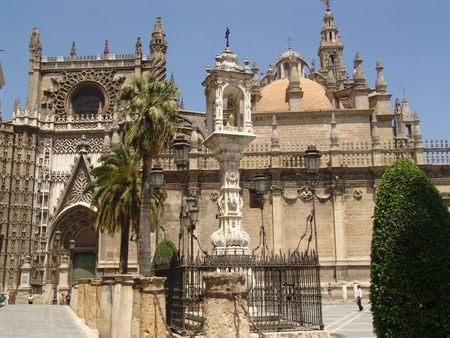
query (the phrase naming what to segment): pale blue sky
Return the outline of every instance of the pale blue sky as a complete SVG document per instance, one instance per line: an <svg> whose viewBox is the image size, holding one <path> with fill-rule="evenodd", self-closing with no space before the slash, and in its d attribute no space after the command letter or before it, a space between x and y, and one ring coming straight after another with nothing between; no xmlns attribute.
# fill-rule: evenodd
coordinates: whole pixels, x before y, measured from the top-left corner
<svg viewBox="0 0 450 338"><path fill-rule="evenodd" d="M33 27L40 27L44 56L69 55L72 41L76 40L78 55L93 55L102 53L105 38L109 39L111 53L120 54L133 53L136 37L142 36L144 53L148 55L148 43L156 16L161 16L169 45L168 54L168 73L173 72L177 83L181 90L186 108L204 112L203 82L206 66L214 64L214 55L225 47L224 32L227 25L231 30L231 49L238 54L241 63L245 56L256 61L262 72L288 47L287 39L292 38L292 47L308 60L316 58L325 6L318 0L260 0L256 1L228 0L224 1L212 0L122 0L0 0L0 49L4 49L0 56L6 83L0 94L4 119L10 118L14 98L19 97L26 102L28 59L28 42ZM335 0L331 4L344 46L344 61L348 71L352 73L353 57L358 50L364 58L363 67L370 86L374 86L376 57L380 57L383 63L389 92L395 97L401 97L404 89L412 110L417 111L422 122L422 131L425 138L448 138L450 122L449 96L450 86L450 0Z"/></svg>

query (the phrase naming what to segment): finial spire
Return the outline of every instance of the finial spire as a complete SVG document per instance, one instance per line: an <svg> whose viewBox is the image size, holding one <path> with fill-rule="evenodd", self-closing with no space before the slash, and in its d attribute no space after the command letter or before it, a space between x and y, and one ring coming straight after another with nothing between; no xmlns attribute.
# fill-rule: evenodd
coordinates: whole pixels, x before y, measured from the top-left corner
<svg viewBox="0 0 450 338"><path fill-rule="evenodd" d="M139 38L138 36L136 41L135 48L135 54L137 55L141 55L142 53L142 44L140 36Z"/></svg>
<svg viewBox="0 0 450 338"><path fill-rule="evenodd" d="M226 27L225 35L226 43L226 47L229 48L229 41L230 31L229 27Z"/></svg>
<svg viewBox="0 0 450 338"><path fill-rule="evenodd" d="M387 88L387 83L384 77L383 70L384 69L383 67L380 59L377 59L376 64L377 77L376 82L376 90L379 92L386 92Z"/></svg>
<svg viewBox="0 0 450 338"><path fill-rule="evenodd" d="M326 5L326 9L329 10L330 10L330 1L332 0L320 0Z"/></svg>
<svg viewBox="0 0 450 338"><path fill-rule="evenodd" d="M72 60L75 59L76 59L77 53L76 48L76 44L74 40L72 43L70 55Z"/></svg>
<svg viewBox="0 0 450 338"><path fill-rule="evenodd" d="M288 45L288 50L291 50L292 48L292 40L289 36L287 39Z"/></svg>
<svg viewBox="0 0 450 338"><path fill-rule="evenodd" d="M104 47L104 51L103 52L104 56L106 56L110 54L109 43L108 39L105 39Z"/></svg>
<svg viewBox="0 0 450 338"><path fill-rule="evenodd" d="M42 46L40 40L40 32L38 28L34 27L32 31L32 35L31 36L29 45L29 49L31 56L35 59L39 59L42 55Z"/></svg>
<svg viewBox="0 0 450 338"><path fill-rule="evenodd" d="M365 86L366 86L366 79L365 75L363 71L362 64L363 60L361 54L357 52L354 59L354 81L356 85Z"/></svg>

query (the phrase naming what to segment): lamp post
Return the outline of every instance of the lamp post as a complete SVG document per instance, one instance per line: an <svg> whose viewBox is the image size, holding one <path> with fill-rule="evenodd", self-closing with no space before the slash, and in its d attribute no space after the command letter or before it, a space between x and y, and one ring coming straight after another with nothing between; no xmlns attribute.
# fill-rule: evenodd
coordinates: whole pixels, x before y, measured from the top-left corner
<svg viewBox="0 0 450 338"><path fill-rule="evenodd" d="M164 175L163 170L160 164L159 163L154 165L150 173L150 175L151 187L157 190L158 190L163 186L164 182ZM155 210L156 230L155 228L156 236L155 240L156 244L156 248L158 246L159 242L159 220L157 206L155 202Z"/></svg>
<svg viewBox="0 0 450 338"><path fill-rule="evenodd" d="M317 149L315 145L309 145L305 153L304 158L305 166L309 175L311 176L312 180L311 191L312 189L312 200L313 206L311 214L313 220L315 243L315 248L316 254L318 257L318 247L317 230L315 210L316 186L316 176L318 172L320 165L320 159L322 155Z"/></svg>
<svg viewBox="0 0 450 338"><path fill-rule="evenodd" d="M69 260L70 276L70 281L69 286L72 286L74 278L74 271L73 266L74 268L73 260L74 256L74 252L76 245L76 243L74 239L70 239L68 243L69 243L70 261Z"/></svg>
<svg viewBox="0 0 450 338"><path fill-rule="evenodd" d="M179 243L178 247L180 254L184 254L184 231L186 228L190 236L189 246L190 260L193 260L193 244L195 227L198 220L198 210L196 206L197 200L194 196L187 197L188 193L189 173L188 174L189 166L189 160L190 144L186 141L182 135L178 135L172 145L174 157L174 161L178 170L183 171L184 173L182 185L182 193L180 215L180 222Z"/></svg>
<svg viewBox="0 0 450 338"><path fill-rule="evenodd" d="M265 200L264 195L267 190L267 177L262 174L257 174L253 179L253 181L258 198L258 205L260 209L261 213L261 223L259 237L259 242L257 247L252 251L254 252L262 245L261 251L262 257L265 257L265 251L267 246L266 243L266 236L264 224L264 219L263 215L264 207Z"/></svg>

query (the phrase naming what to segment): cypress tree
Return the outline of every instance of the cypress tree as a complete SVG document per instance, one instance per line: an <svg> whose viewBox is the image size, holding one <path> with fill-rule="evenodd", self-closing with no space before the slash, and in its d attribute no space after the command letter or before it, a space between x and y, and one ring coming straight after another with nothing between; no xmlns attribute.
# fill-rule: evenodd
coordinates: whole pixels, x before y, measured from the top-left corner
<svg viewBox="0 0 450 338"><path fill-rule="evenodd" d="M387 169L381 180L376 200L371 257L371 298L374 328L378 337L410 338L414 337L433 338L450 336L450 214L438 191L426 176L422 170L406 159L400 159Z"/></svg>

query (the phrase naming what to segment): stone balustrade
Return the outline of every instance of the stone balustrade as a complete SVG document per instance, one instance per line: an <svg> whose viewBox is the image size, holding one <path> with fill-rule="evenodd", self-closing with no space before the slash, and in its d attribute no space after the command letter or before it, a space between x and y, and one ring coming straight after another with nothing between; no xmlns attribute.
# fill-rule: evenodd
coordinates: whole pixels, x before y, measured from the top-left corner
<svg viewBox="0 0 450 338"><path fill-rule="evenodd" d="M338 150L331 150L322 144L317 148L322 152L321 167L358 167L387 166L392 164L399 158L406 158L410 159L417 164L450 164L450 148L447 141L438 141L430 142L426 141L425 147L419 148L408 147L402 148L396 148L394 144L387 142L380 146L380 149L373 149L369 144L361 142L343 144ZM284 145L280 150L272 151L269 144L252 144L244 150L239 167L243 169L280 168L304 168L303 155L308 145L296 144L292 144ZM210 154L205 150L194 153L190 153L190 157L193 169L208 170L219 170L219 162ZM164 170L176 170L176 167L170 154L164 154L159 160Z"/></svg>

